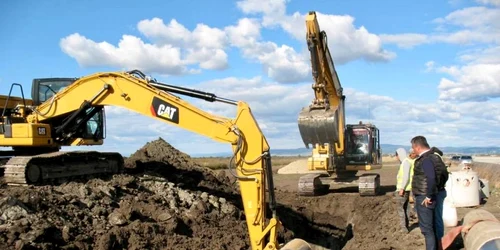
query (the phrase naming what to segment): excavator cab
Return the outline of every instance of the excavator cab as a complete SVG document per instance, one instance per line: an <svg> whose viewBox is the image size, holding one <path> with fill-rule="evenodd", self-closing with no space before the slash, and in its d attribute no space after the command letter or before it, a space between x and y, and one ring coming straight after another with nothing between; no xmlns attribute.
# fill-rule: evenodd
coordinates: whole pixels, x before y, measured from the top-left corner
<svg viewBox="0 0 500 250"><path fill-rule="evenodd" d="M32 84L32 97L33 103L37 106L53 97L54 95L63 90L77 80L77 78L36 78L38 79L33 79Z"/></svg>
<svg viewBox="0 0 500 250"><path fill-rule="evenodd" d="M70 121L70 118L73 113L63 116L55 118L54 121L48 121L48 123L57 124L61 126L53 126L54 132L63 133L64 130L67 135L68 129L72 130L72 138L78 138L97 141L105 139L105 109L102 107L88 107L81 114ZM32 96L33 104L37 106L45 102L50 100L53 96L62 91L79 78L38 78L33 80L32 85ZM67 128L62 129L63 125Z"/></svg>
<svg viewBox="0 0 500 250"><path fill-rule="evenodd" d="M379 131L377 127L373 125L369 124L362 124L360 121L360 124L354 125L346 125L346 161L347 165L375 165L381 163L381 153L379 137Z"/></svg>

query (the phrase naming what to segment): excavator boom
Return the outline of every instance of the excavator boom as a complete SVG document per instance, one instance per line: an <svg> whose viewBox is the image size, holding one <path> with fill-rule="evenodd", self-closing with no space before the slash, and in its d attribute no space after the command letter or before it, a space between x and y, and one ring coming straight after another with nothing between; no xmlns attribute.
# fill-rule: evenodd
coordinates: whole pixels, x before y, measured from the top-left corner
<svg viewBox="0 0 500 250"><path fill-rule="evenodd" d="M252 249L279 249L277 238L277 230L280 225L275 211L276 205L271 168L271 161L268 142L261 131L247 103L220 98L212 94L164 84L149 79L141 72L136 70L128 72L113 72L93 74L76 80L36 107L28 107L32 112L25 117L26 123L12 124L18 127L10 127L14 133L23 126L32 132L29 137L34 138L41 137L46 139L47 146L64 144L95 145L93 141L75 137L78 125L94 116L103 106L116 106L126 108L140 114L187 130L211 138L216 141L231 144L234 154L232 163L238 178ZM18 180L26 178L35 183L43 181L51 167L47 164L33 164L33 158L37 159L37 163L45 163L59 154L69 155L64 152L56 152L39 156L13 157L6 166L17 165L16 171L9 171L9 166L4 174L9 177L15 176ZM231 119L214 115L203 111L171 93L177 93L212 101L220 101L237 106L236 118ZM266 189L269 196L269 204L272 217L266 225ZM117 154L92 152L95 159L102 155L116 161ZM0 142L3 147L17 139L13 136L9 138L1 138ZM298 239L288 244L298 244L302 247L311 248L303 241ZM81 152L72 154L74 162L80 156L89 156ZM44 135L32 131L41 131L37 128L46 128ZM119 162L112 167L120 168L123 162ZM53 123L59 121L64 125ZM94 159L93 164L100 160ZM117 169L110 170L113 174ZM60 116L66 119L59 120Z"/></svg>
<svg viewBox="0 0 500 250"><path fill-rule="evenodd" d="M312 87L314 91L314 98L311 104L301 110L298 120L299 130L305 145L308 149L310 144L314 146L317 144L322 145L327 143L335 145L337 153L340 154L344 149L344 128L345 124L344 111L344 100L343 91L331 57L327 42L327 36L325 32L321 31L317 19L316 13L312 11L306 17L306 27L307 31L306 35L308 48L310 52L311 58L312 73L314 82Z"/></svg>

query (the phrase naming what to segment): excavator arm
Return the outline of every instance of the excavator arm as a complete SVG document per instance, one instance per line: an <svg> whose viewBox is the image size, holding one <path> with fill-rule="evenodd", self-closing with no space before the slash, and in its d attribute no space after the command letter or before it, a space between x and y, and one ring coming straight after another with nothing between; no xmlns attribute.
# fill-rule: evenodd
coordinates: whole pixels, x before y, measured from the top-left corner
<svg viewBox="0 0 500 250"><path fill-rule="evenodd" d="M315 148L317 145L322 146L327 143L335 146L335 150L338 155L343 154L344 148L344 133L345 123L343 90L340 83L328 46L326 33L320 30L315 11L310 11L306 17L306 31L307 45L310 52L312 72L314 82L312 86L314 93L314 98L312 102L309 106L302 109L298 119L300 133L307 149L311 143Z"/></svg>
<svg viewBox="0 0 500 250"><path fill-rule="evenodd" d="M210 138L216 141L231 144L234 153L233 162L237 173L252 249L275 249L280 248L277 241L277 230L280 225L275 211L276 207L271 167L271 159L268 142L261 131L247 103L220 98L208 93L160 83L155 80L150 80L141 71L121 72L99 73L80 78L66 88L35 108L33 113L27 117L29 123L41 123L55 117L64 116L70 116L83 113L91 107L117 106L129 109L138 113ZM237 114L234 120L214 115L201 110L171 93L176 93L204 99L210 101L219 101L237 106ZM273 214L269 223L265 225L266 215L266 184L270 199L269 205ZM294 249L292 247L310 247L304 241L297 239L287 244L283 249ZM122 125L127 126L125 120Z"/></svg>

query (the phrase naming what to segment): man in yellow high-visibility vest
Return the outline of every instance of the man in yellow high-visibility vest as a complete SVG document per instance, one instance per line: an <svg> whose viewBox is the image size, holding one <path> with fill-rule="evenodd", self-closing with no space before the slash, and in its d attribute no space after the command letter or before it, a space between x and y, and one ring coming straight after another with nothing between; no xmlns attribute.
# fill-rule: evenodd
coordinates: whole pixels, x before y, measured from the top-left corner
<svg viewBox="0 0 500 250"><path fill-rule="evenodd" d="M411 209L409 202L410 193L412 189L411 186L413 174L414 160L415 157L412 158L408 156L404 148L398 148L396 151L396 155L400 163L400 164L397 176L396 195L395 195L398 201L398 209L397 209L400 219L401 230L405 232L409 232L410 213Z"/></svg>

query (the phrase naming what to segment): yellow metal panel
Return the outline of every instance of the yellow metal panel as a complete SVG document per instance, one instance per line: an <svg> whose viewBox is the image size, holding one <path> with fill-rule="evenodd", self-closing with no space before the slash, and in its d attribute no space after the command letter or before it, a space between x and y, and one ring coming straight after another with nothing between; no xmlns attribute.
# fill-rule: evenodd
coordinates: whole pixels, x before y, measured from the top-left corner
<svg viewBox="0 0 500 250"><path fill-rule="evenodd" d="M15 123L11 125L12 129L12 138L7 138L3 135L0 136L0 146L45 146L53 144L50 131L50 126L47 124L37 124L19 123Z"/></svg>
<svg viewBox="0 0 500 250"><path fill-rule="evenodd" d="M316 144L312 151L312 156L308 158L308 170L327 170L328 168L328 164L330 156L330 146L328 145L324 145Z"/></svg>
<svg viewBox="0 0 500 250"><path fill-rule="evenodd" d="M52 139L50 138L6 138L2 137L0 137L0 146L47 146L52 145Z"/></svg>
<svg viewBox="0 0 500 250"><path fill-rule="evenodd" d="M27 138L31 137L30 134L30 125L28 124L13 124L11 125L12 129L12 137L15 138Z"/></svg>
<svg viewBox="0 0 500 250"><path fill-rule="evenodd" d="M51 137L51 133L50 126L46 124L39 124L19 123L15 123L11 125L12 129L12 137L15 138L49 138Z"/></svg>
<svg viewBox="0 0 500 250"><path fill-rule="evenodd" d="M318 157L312 157L308 158L308 170L327 170L328 168L328 157L322 156Z"/></svg>
<svg viewBox="0 0 500 250"><path fill-rule="evenodd" d="M51 136L51 130L49 125L47 124L27 124L28 126L29 137L33 137L35 138L39 137L44 138L50 138Z"/></svg>

